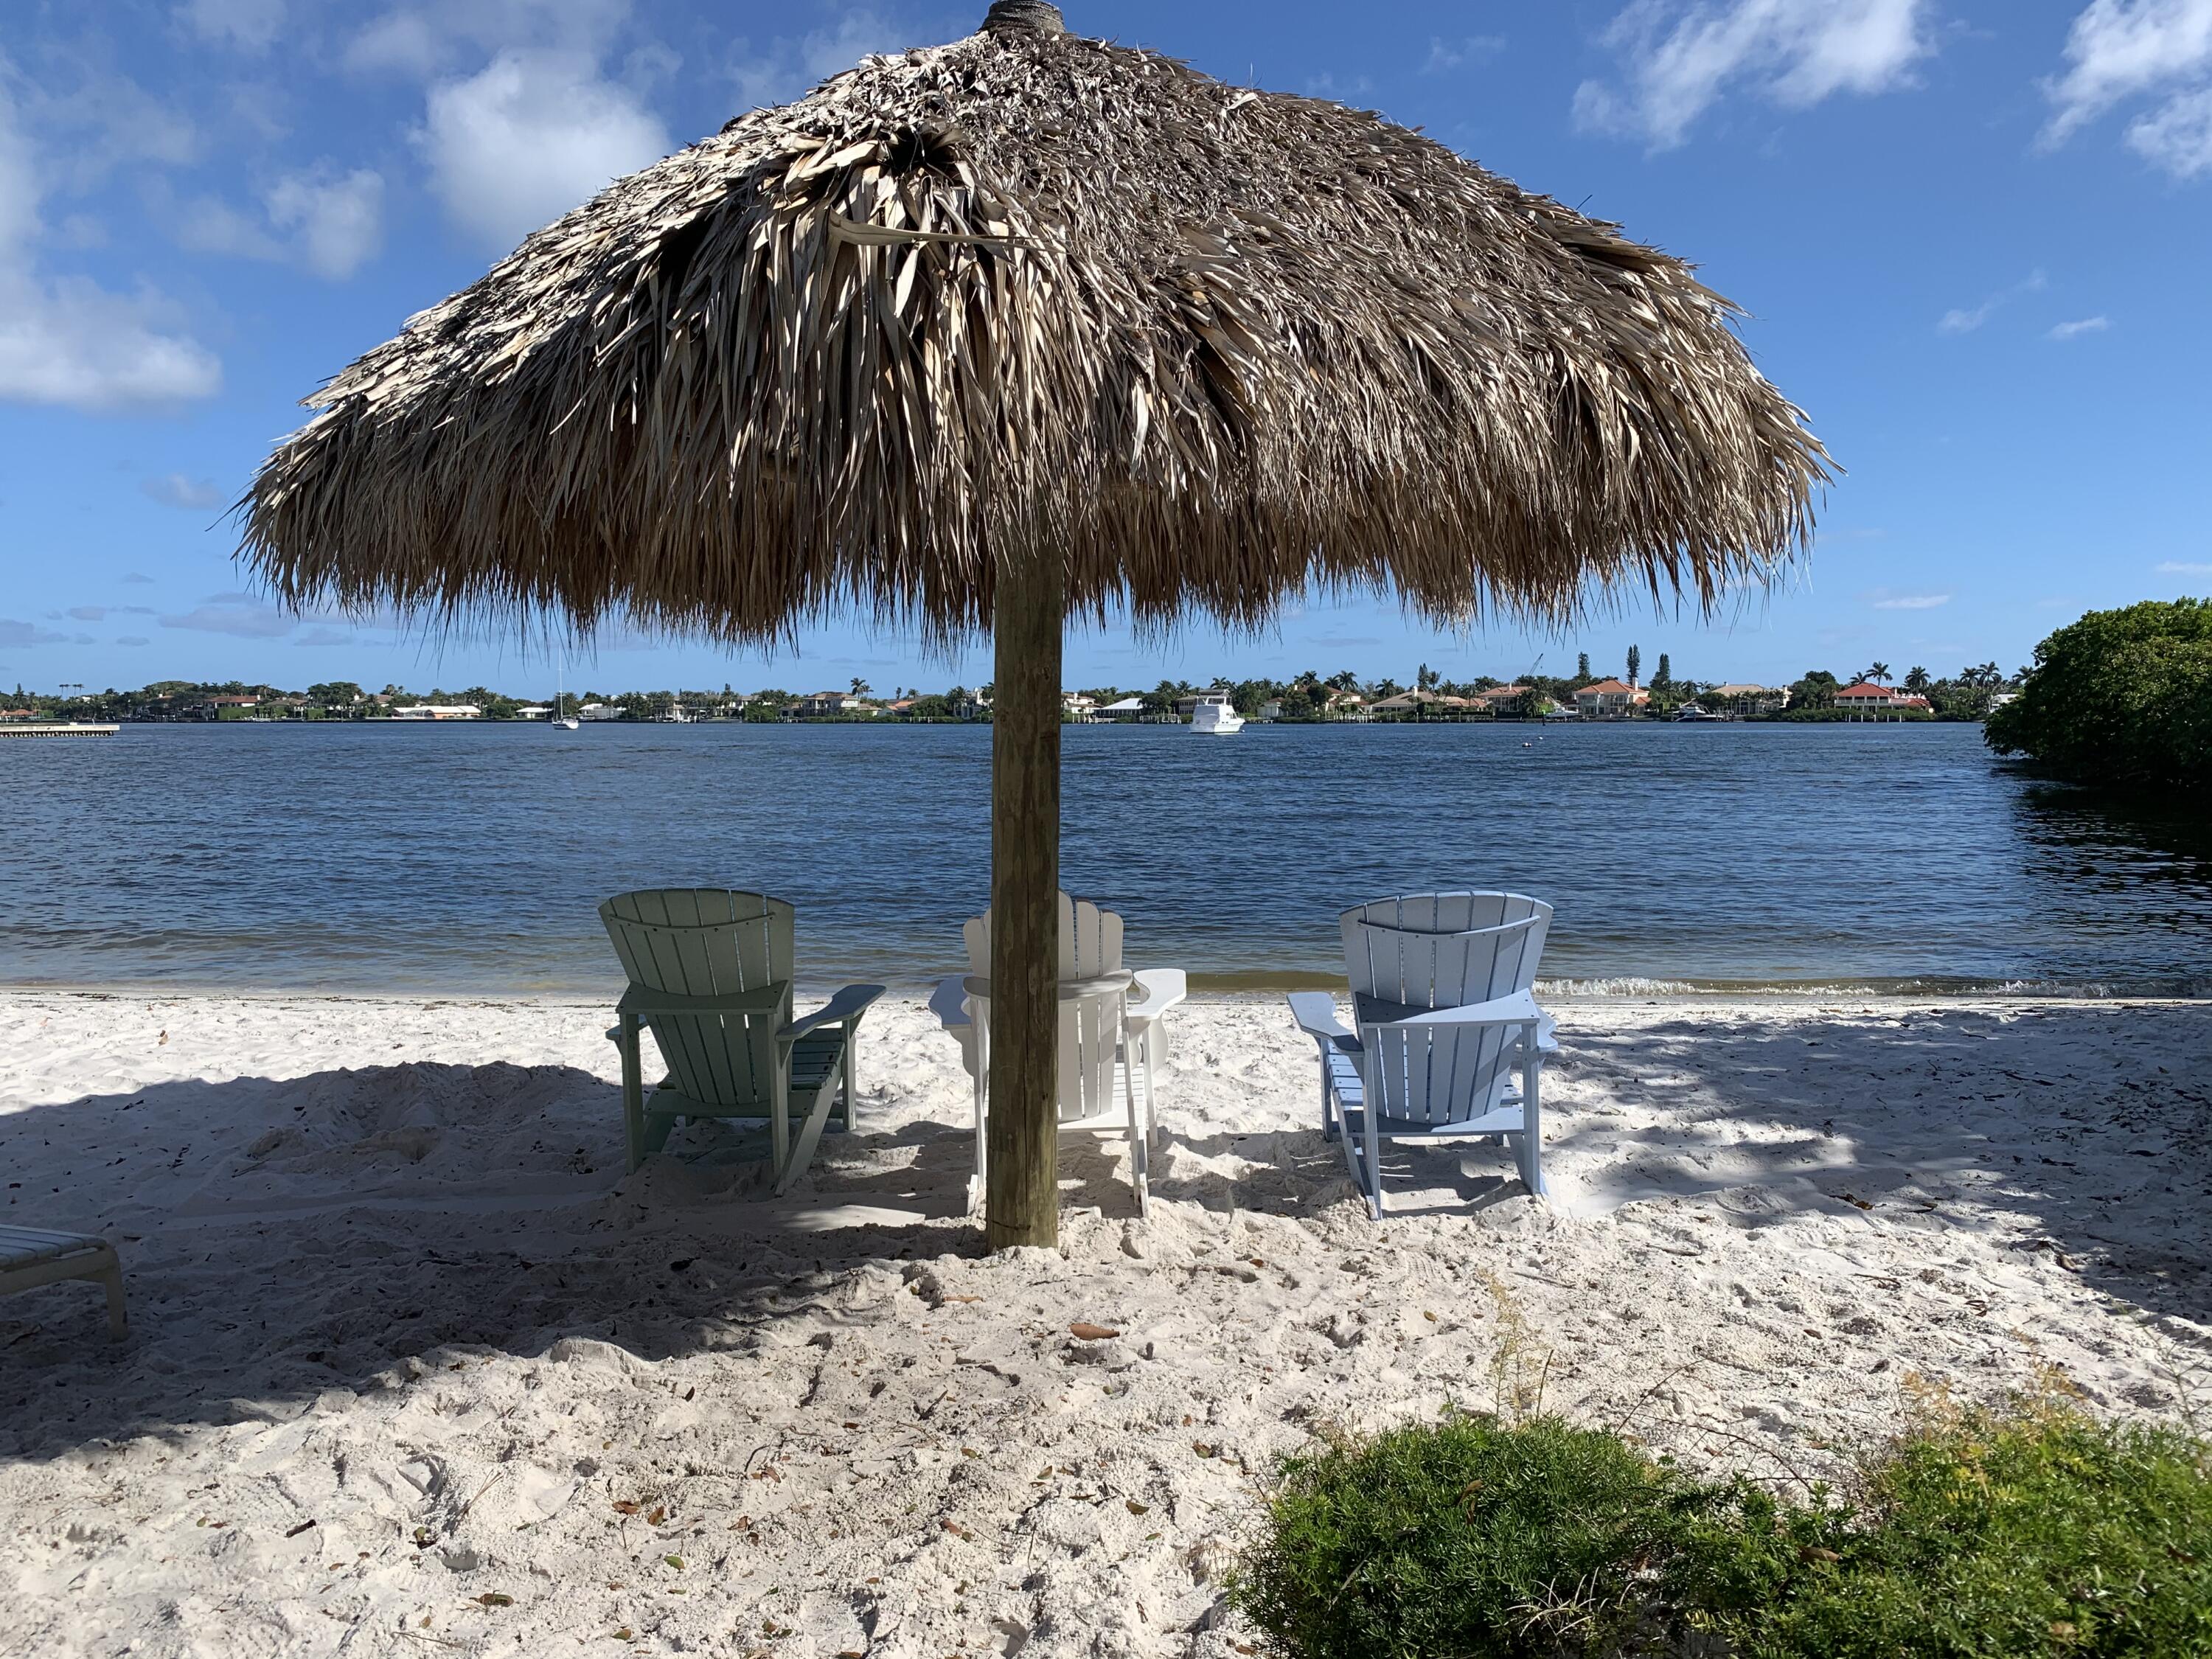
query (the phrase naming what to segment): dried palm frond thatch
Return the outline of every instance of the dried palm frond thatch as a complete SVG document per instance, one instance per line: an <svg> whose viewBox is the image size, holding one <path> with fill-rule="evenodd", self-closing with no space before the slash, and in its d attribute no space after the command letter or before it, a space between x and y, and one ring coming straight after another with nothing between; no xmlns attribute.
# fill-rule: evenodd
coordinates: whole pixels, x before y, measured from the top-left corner
<svg viewBox="0 0 2212 1659"><path fill-rule="evenodd" d="M946 46L871 58L789 106L763 111L605 191L331 380L313 419L267 460L246 502L248 556L284 598L301 605L553 613L586 630L612 613L733 641L772 640L814 614L852 605L946 641L989 626L1001 571L1035 556L1063 562L1068 609L1159 624L1192 610L1254 624L1310 582L1395 591L1422 614L1463 623L1492 607L1562 618L1593 586L1627 580L1710 603L1732 583L1762 578L1803 544L1826 459L1794 408L1757 372L1729 326L1730 307L1671 258L1368 112L1220 83L1171 58L1061 33L1050 7L1004 0L982 33Z"/></svg>

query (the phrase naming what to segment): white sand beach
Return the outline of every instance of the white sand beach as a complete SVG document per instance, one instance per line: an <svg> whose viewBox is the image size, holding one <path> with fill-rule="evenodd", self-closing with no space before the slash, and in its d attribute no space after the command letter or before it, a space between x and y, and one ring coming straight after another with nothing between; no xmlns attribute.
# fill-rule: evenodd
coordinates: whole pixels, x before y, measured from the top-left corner
<svg viewBox="0 0 2212 1659"><path fill-rule="evenodd" d="M1817 1480L1893 1422L1916 1378L1985 1396L2056 1368L2103 1413L2172 1414L2212 1388L2211 1005L2094 1002L1565 1000L1549 1093L1549 1205L1523 1197L1495 1146L1396 1155L1389 1222L1371 1224L1318 1127L1312 1056L1278 999L1196 1000L1176 1013L1148 1222L1112 1158L1068 1151L1064 1249L988 1259L962 1209L969 1093L956 1052L917 998L887 1000L863 1030L861 1132L829 1139L799 1192L768 1200L742 1139L708 1133L624 1180L607 1011L579 1005L9 994L0 998L0 1221L106 1232L125 1253L133 1334L109 1342L96 1289L61 1285L0 1301L0 1656L568 1654L1216 1656L1253 1651L1222 1606L1222 1581L1274 1460L1331 1425L1376 1426L1520 1390L1578 1421L1618 1424L1697 1466Z"/></svg>

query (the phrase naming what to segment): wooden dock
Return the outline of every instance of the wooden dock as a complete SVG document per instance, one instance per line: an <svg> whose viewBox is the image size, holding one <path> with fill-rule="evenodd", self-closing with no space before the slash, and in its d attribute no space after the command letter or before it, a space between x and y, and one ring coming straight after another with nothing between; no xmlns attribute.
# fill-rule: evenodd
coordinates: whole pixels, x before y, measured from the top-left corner
<svg viewBox="0 0 2212 1659"><path fill-rule="evenodd" d="M115 736L120 729L118 724L0 721L0 738L105 738Z"/></svg>

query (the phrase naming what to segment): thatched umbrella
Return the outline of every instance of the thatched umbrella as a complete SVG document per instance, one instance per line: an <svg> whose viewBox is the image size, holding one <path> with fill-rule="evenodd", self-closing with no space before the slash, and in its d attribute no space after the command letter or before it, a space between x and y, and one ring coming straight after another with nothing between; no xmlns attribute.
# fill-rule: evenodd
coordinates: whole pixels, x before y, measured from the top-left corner
<svg viewBox="0 0 2212 1659"><path fill-rule="evenodd" d="M990 1237L999 1246L1054 1239L1054 980L1062 628L1070 617L1159 629L1192 613L1256 626L1310 586L1395 592L1413 613L1464 625L1491 611L1558 621L1595 589L1626 581L1709 605L1802 548L1824 453L1729 331L1731 308L1680 263L1368 112L1219 83L1167 57L1068 35L1050 4L997 0L979 34L949 46L870 58L793 105L756 112L604 191L337 375L259 472L247 501L246 556L291 604L559 618L582 633L615 615L739 645L787 639L802 620L854 606L944 645L994 631Z"/></svg>

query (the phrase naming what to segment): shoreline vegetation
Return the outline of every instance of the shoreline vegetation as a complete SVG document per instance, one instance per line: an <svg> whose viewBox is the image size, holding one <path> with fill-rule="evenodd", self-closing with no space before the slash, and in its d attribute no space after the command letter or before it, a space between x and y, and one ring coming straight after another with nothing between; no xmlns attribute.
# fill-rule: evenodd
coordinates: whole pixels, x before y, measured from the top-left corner
<svg viewBox="0 0 2212 1659"><path fill-rule="evenodd" d="M2124 792L2159 794L2212 793L2212 599L2182 599L2090 613L2043 641L2019 694L1990 720L1985 739L1998 753L2023 755L2033 766L2066 781Z"/></svg>
<svg viewBox="0 0 2212 1659"><path fill-rule="evenodd" d="M1325 678L1310 670L1286 680L1163 681L1148 690L1101 685L1064 692L1063 720L1084 725L1185 723L1201 696L1226 696L1244 720L1265 723L1433 723L1577 719L1612 720L1980 721L2016 694L2022 680L1987 662L1941 678L1916 665L1894 684L1889 665L1876 661L1848 682L1827 670L1813 670L1785 687L1676 678L1664 653L1650 681L1639 684L1639 653L1629 651L1626 679L1595 674L1585 653L1574 676L1451 681L1424 663L1408 687L1387 676L1367 681L1348 669ZM295 690L261 683L159 681L140 689L74 695L0 694L0 719L137 723L313 721L505 722L569 717L595 723L990 723L996 687L895 688L886 696L857 678L844 689L798 694L779 688L567 693L540 703L486 686L416 692L394 684L373 693L353 681L322 682Z"/></svg>

